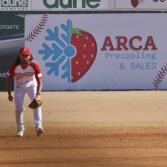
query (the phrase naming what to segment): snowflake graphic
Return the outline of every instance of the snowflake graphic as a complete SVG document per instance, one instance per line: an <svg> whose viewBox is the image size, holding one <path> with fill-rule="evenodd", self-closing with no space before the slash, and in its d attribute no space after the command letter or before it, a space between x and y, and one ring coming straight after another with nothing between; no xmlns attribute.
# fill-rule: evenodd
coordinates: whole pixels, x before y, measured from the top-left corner
<svg viewBox="0 0 167 167"><path fill-rule="evenodd" d="M41 49L37 52L42 55L42 59L45 61L45 65L48 70L47 73L48 75L52 75L59 76L63 79L67 79L68 82L71 82L71 60L76 54L76 48L72 45L71 44L71 32L72 22L71 20L67 20L66 24L61 24L60 27L56 26L52 28L48 28L47 30L47 34L45 37L46 42L42 43L42 49Z"/></svg>

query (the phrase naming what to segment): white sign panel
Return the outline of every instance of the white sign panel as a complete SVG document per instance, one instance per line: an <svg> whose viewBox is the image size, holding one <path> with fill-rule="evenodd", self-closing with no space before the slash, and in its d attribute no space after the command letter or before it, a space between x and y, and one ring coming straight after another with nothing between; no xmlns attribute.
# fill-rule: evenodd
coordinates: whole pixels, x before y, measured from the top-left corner
<svg viewBox="0 0 167 167"><path fill-rule="evenodd" d="M44 78L44 90L104 90L108 89L112 90L123 89L162 89L167 88L167 81L166 77L167 69L167 55L166 57L167 48L166 25L163 23L167 23L167 14L91 14L69 15L30 15L26 16L25 34L26 46L31 47L35 60L39 62L42 67Z"/></svg>
<svg viewBox="0 0 167 167"><path fill-rule="evenodd" d="M32 7L31 0L0 0L0 11L31 11Z"/></svg>
<svg viewBox="0 0 167 167"><path fill-rule="evenodd" d="M110 9L110 5L111 1L109 0L56 0L58 1L52 0L36 0L32 1L32 10L37 10L35 11L42 10L51 10L49 11L55 10L73 10L103 10Z"/></svg>
<svg viewBox="0 0 167 167"><path fill-rule="evenodd" d="M115 9L118 10L137 10L141 11L143 10L150 11L159 10L159 11L163 10L167 10L167 0L115 0Z"/></svg>
<svg viewBox="0 0 167 167"><path fill-rule="evenodd" d="M0 0L0 11L115 11L117 10L122 11L126 10L127 11L155 11L153 10L159 11L163 11L167 10L167 0Z"/></svg>
<svg viewBox="0 0 167 167"><path fill-rule="evenodd" d="M114 1L108 0L1 0L0 3L0 11L61 11L72 11L95 10L110 10L111 4Z"/></svg>

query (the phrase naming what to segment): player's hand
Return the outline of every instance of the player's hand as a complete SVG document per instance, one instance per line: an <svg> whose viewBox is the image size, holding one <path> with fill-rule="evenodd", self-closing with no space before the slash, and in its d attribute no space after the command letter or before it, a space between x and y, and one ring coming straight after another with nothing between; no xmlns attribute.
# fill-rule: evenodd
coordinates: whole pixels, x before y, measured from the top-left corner
<svg viewBox="0 0 167 167"><path fill-rule="evenodd" d="M8 99L11 103L13 101L13 97L14 96L10 95L9 94Z"/></svg>
<svg viewBox="0 0 167 167"><path fill-rule="evenodd" d="M37 98L40 98L41 96L40 92L39 94L38 92L36 95Z"/></svg>

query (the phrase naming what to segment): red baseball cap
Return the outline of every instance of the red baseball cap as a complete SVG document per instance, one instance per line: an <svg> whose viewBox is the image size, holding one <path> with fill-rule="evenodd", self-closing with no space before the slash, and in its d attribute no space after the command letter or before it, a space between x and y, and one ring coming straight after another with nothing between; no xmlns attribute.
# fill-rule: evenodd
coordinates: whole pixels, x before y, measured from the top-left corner
<svg viewBox="0 0 167 167"><path fill-rule="evenodd" d="M26 47L22 47L24 48L20 48L19 51L19 55L21 55L28 56L32 54L30 48Z"/></svg>

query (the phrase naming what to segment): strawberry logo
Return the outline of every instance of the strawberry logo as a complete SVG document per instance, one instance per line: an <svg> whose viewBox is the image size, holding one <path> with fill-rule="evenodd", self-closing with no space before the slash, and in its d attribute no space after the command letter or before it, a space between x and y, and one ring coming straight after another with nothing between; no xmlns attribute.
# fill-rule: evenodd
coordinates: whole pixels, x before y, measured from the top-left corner
<svg viewBox="0 0 167 167"><path fill-rule="evenodd" d="M74 82L80 79L89 69L93 63L95 59L97 52L97 45L95 40L93 36L88 32L86 32L82 30L77 29L73 29L72 37L71 38L71 42L74 47L75 45L75 47L77 51L76 55L72 58L71 62L72 66L71 71L72 69L72 82Z"/></svg>
<svg viewBox="0 0 167 167"><path fill-rule="evenodd" d="M39 50L39 54L43 54L43 60L45 61L45 65L48 69L48 70L47 74L50 75L54 74L55 76L59 76L63 79L67 79L68 82L75 82L82 78L88 71L92 65L96 57L97 51L97 46L96 41L92 34L83 30L78 28L74 28L71 20L67 20L67 24L61 24L60 27L54 27L53 29L49 28L47 30L47 35L45 38L46 42L42 44L43 48Z"/></svg>
<svg viewBox="0 0 167 167"><path fill-rule="evenodd" d="M134 8L136 8L139 4L140 3L141 3L145 0L131 0L131 3Z"/></svg>

